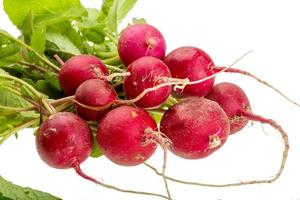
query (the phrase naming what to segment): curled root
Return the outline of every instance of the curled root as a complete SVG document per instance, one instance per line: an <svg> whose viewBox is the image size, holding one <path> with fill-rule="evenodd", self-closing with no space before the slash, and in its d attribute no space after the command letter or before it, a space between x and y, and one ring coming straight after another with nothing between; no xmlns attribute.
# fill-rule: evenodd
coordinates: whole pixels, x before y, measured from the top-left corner
<svg viewBox="0 0 300 200"><path fill-rule="evenodd" d="M249 72L234 68L230 68L230 69L225 70L225 72L234 73L236 73L244 75L252 78L263 84L272 89L288 101L299 107L300 107L300 104L296 102L290 98L281 91L273 86L269 83L265 81L260 78L259 78L253 74ZM216 67L216 65L213 69L216 71L220 71L225 69L225 67Z"/></svg>
<svg viewBox="0 0 300 200"><path fill-rule="evenodd" d="M100 185L106 188L121 192L128 193L136 194L141 195L153 196L160 197L166 199L168 199L169 198L165 196L160 194L147 192L131 190L124 189L111 185L104 183L93 178L85 174L81 169L79 164L76 164L74 167L74 169L78 175L85 179L95 183L98 185Z"/></svg>
<svg viewBox="0 0 300 200"><path fill-rule="evenodd" d="M224 184L216 184L204 183L192 181L178 180L180 179L173 178L166 175L165 176L168 180L179 183L184 184L192 185L210 187L229 187L246 185L271 183L277 180L281 175L284 169L287 160L289 148L289 145L288 136L281 126L277 124L274 120L270 119L263 118L262 116L256 115L252 113L247 111L242 110L240 111L242 116L251 120L260 122L264 124L268 124L277 130L278 130L282 138L284 145L284 150L282 154L282 158L281 163L279 169L275 175L271 178L267 179L254 180L246 181L242 181ZM158 175L162 176L162 173L161 173L154 167L146 163L145 164L145 165L155 172Z"/></svg>

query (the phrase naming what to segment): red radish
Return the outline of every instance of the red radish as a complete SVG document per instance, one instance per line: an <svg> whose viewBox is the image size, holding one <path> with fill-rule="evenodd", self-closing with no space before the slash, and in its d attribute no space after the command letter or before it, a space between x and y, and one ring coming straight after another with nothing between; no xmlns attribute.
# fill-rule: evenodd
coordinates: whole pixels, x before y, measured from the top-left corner
<svg viewBox="0 0 300 200"><path fill-rule="evenodd" d="M98 129L97 136L97 140L102 151L105 156L113 162L120 165L127 166L132 166L137 165L143 163L155 152L156 148L156 144L152 143L145 143L145 139L147 135L145 131L149 129L156 130L157 126L154 120L150 117L148 113L142 109L129 106L122 106L114 109L108 112L102 119L99 124Z"/></svg>
<svg viewBox="0 0 300 200"><path fill-rule="evenodd" d="M243 117L242 116L240 110L243 110L251 112L251 110L250 103L244 92L240 87L236 85L231 83L223 82L224 83L219 83L215 85L210 93L206 98L217 102L223 109L226 113L229 119L230 125L230 134L236 133L237 132L245 127L249 120L247 118Z"/></svg>
<svg viewBox="0 0 300 200"><path fill-rule="evenodd" d="M82 104L93 107L106 107L106 109L99 111L97 111L82 107L82 106L77 103L76 105L76 109L79 116L87 120L98 120L108 111L112 104L116 101L118 97L113 87L107 82L103 80L97 79L91 79L84 82L80 85L76 91L75 98L76 101Z"/></svg>
<svg viewBox="0 0 300 200"><path fill-rule="evenodd" d="M191 159L197 159L206 157L214 152L224 144L229 134L229 123L228 118L222 108L215 102L204 98L196 97L190 97L177 104L174 105L165 112L161 120L160 129L172 142L171 151L182 158Z"/></svg>
<svg viewBox="0 0 300 200"><path fill-rule="evenodd" d="M170 72L167 66L160 60L156 58L152 57L141 57L129 65L128 70L130 73L130 75L125 77L124 82L124 91L127 96L131 99L133 99L143 92L146 88L151 88L162 83L162 79L161 81L160 78L165 77L170 78L171 76ZM138 107L149 108L158 106L164 102L169 96L171 91L171 86L165 86L153 91L148 93L142 98L135 103Z"/></svg>
<svg viewBox="0 0 300 200"><path fill-rule="evenodd" d="M242 89L238 86L234 84L230 83L223 82L216 85L212 92L208 97L216 101L225 111L229 117L233 116L237 116L240 118L244 118L245 121L249 120L256 121L263 123L268 124L274 128L279 131L283 140L285 146L282 159L280 168L276 175L269 180L254 181L257 183L269 183L273 182L279 178L284 168L288 154L289 144L288 137L286 133L279 124L277 124L274 120L265 118L261 116L253 114L251 110L248 98ZM231 122L231 127L233 124L233 131L239 130L245 126L239 126ZM253 184L253 180L248 182L244 182L243 184Z"/></svg>
<svg viewBox="0 0 300 200"><path fill-rule="evenodd" d="M42 160L47 164L52 167L60 169L74 168L79 175L91 181L95 182L95 180L83 174L80 168L80 164L87 159L90 155L92 150L93 140L92 134L86 122L76 115L72 113L68 112L61 112L55 114L51 116L45 121L41 124L38 130L36 138L36 145L38 153Z"/></svg>
<svg viewBox="0 0 300 200"><path fill-rule="evenodd" d="M159 59L163 59L165 55L166 49L166 43L164 38L160 31L154 27L148 24L135 24L129 26L122 31L118 44L118 52L120 57L122 61L126 66L128 65L137 59L144 56L150 56L155 57Z"/></svg>
<svg viewBox="0 0 300 200"><path fill-rule="evenodd" d="M90 55L78 55L73 57L63 64L59 73L59 79L60 85L63 91L67 96L74 95L76 91L80 84L87 80L96 78L103 79L103 75L104 76L108 75L108 71L106 67L102 62L101 60L94 56Z"/></svg>
<svg viewBox="0 0 300 200"><path fill-rule="evenodd" d="M215 66L211 58L203 51L197 48L193 47L182 47L174 50L167 55L164 61L169 68L171 72L173 78L178 78L183 79L187 78L191 81L194 81L202 79L211 75L214 73L210 66ZM187 85L182 91L177 89L175 91L178 96L197 96L201 97L207 95L213 87L214 82L214 78L210 79L200 83L191 85Z"/></svg>

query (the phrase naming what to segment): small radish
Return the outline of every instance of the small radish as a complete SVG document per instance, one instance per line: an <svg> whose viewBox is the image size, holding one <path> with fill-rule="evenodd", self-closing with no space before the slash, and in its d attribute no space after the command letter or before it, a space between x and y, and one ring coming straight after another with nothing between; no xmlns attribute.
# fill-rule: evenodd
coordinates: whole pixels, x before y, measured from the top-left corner
<svg viewBox="0 0 300 200"><path fill-rule="evenodd" d="M94 179L85 177L87 175L84 175L80 168L80 164L87 159L90 155L92 151L93 139L92 134L86 122L76 115L72 113L68 112L60 112L51 116L45 121L41 124L38 130L36 138L36 147L39 155L44 162L50 166L54 168L63 169L74 168L77 173L87 179L94 182L96 181Z"/></svg>
<svg viewBox="0 0 300 200"><path fill-rule="evenodd" d="M80 84L87 80L92 79L97 79L95 78L103 79L104 76L108 75L108 71L106 67L102 62L101 60L94 56L90 55L76 55L78 56L74 56L68 60L63 64L59 73L59 79L60 85L63 91L67 96L74 95L76 91Z"/></svg>
<svg viewBox="0 0 300 200"><path fill-rule="evenodd" d="M281 126L274 121L275 120L265 118L261 116L253 114L251 110L248 98L242 89L238 86L232 83L223 82L216 85L212 92L207 97L217 102L225 111L229 118L233 116L237 116L242 121L240 125L235 123L233 120L230 124L231 132L232 133L242 129L245 125L246 121L251 120L260 122L264 124L268 124L275 129L279 131L283 140L285 148L284 147L283 155L279 171L276 174L276 175L269 180L255 181L257 183L269 183L273 182L279 178L284 168L288 154L289 146L288 136ZM248 184L254 184L249 180ZM242 183L247 185L247 183Z"/></svg>
<svg viewBox="0 0 300 200"><path fill-rule="evenodd" d="M193 47L182 47L174 50L167 55L164 61L169 68L171 72L173 78L178 78L183 79L187 78L191 81L196 81L212 75L215 72L209 67L214 65L212 59L203 51L197 48ZM207 95L213 87L214 81L214 77L203 82L196 84L191 85L187 85L183 90L176 89L175 91L177 96L197 96L201 97Z"/></svg>
<svg viewBox="0 0 300 200"><path fill-rule="evenodd" d="M157 126L154 120L150 117L148 113L142 109L129 106L122 106L114 109L108 112L102 119L99 124L98 129L97 136L97 140L102 151L105 156L113 162L120 165L127 166L132 166L137 165L143 163L155 152L156 148L156 144L152 143L147 143L147 130L156 130Z"/></svg>
<svg viewBox="0 0 300 200"><path fill-rule="evenodd" d="M171 76L170 72L167 66L160 60L156 58L146 56L148 57L142 57L138 59L129 65L128 70L130 73L130 75L125 77L124 82L124 91L126 95L129 99L133 99L142 93L146 88L151 88L164 82L159 79L164 78L170 78ZM153 91L148 93L135 103L138 106L144 108L150 108L158 106L164 102L169 96L171 91L171 86L165 86Z"/></svg>
<svg viewBox="0 0 300 200"><path fill-rule="evenodd" d="M118 52L120 57L122 61L126 66L128 65L137 59L144 56L150 56L155 57L159 59L163 59L165 55L166 49L166 43L164 38L160 31L154 27L148 24L145 23L141 24L137 24L131 25L124 29L121 34L118 44Z"/></svg>
<svg viewBox="0 0 300 200"><path fill-rule="evenodd" d="M236 133L237 132L245 127L249 120L247 118L243 117L242 118L242 114L239 110L243 110L251 112L250 102L249 101L244 92L240 87L236 85L231 83L223 82L224 83L219 83L214 86L212 90L206 98L217 102L223 109L226 113L229 119L230 125L230 134Z"/></svg>
<svg viewBox="0 0 300 200"><path fill-rule="evenodd" d="M98 120L107 112L112 105L117 99L118 97L113 87L106 81L98 79L91 79L84 82L80 85L76 91L75 98L76 102L78 102L76 105L76 109L79 116L87 120L94 120L92 121ZM78 103L93 107L104 107L104 109L100 111L97 111L86 108L80 105Z"/></svg>
<svg viewBox="0 0 300 200"><path fill-rule="evenodd" d="M215 102L204 98L196 97L191 97L181 101L180 103L174 105L165 112L162 118L160 126L160 130L169 138L172 143L171 147L171 151L182 158L189 159L200 159L208 156L221 147L225 142L229 133L229 123L228 118L222 108Z"/></svg>

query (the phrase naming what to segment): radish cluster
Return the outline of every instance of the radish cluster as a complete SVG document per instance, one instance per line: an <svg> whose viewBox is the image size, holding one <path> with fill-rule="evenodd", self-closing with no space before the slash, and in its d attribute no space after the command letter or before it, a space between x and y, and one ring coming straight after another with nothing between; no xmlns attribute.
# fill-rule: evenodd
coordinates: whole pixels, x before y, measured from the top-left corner
<svg viewBox="0 0 300 200"><path fill-rule="evenodd" d="M287 152L288 146L287 136L279 125L273 121L253 114L247 96L240 87L232 83L220 83L216 84L213 75L225 68L215 66L210 56L200 48L188 46L177 48L166 55L166 42L159 30L149 24L134 24L124 29L119 38L118 47L119 56L128 73L123 79L121 86L116 90L107 78L109 71L105 65L99 58L89 55L83 55L75 56L63 63L59 75L59 81L62 89L66 96L73 95L74 110L76 114L69 112L62 112L54 114L44 121L38 130L36 140L37 149L42 160L50 166L57 168L74 168L78 174L94 182L100 183L82 173L79 166L91 153L94 139L99 146L104 156L116 164L124 166L133 166L145 163L154 153L158 145L163 146L163 140L169 141L168 149L179 157L186 159L199 159L207 157L222 147L230 135L241 131L250 120L258 121L269 124L280 131L285 141ZM150 114L154 110L162 114L160 129ZM233 69L228 69L229 72L238 72ZM177 104L174 100L170 103L169 99L176 99ZM204 77L208 80L201 81Z"/></svg>

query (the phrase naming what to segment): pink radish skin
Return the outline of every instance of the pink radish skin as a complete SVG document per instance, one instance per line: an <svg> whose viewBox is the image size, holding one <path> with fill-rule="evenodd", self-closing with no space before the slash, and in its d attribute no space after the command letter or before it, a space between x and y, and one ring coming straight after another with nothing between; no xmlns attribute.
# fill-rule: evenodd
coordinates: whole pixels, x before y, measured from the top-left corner
<svg viewBox="0 0 300 200"><path fill-rule="evenodd" d="M171 151L175 154L186 159L198 159L206 157L213 153L223 145L227 139L229 132L229 123L227 115L219 105L215 102L204 98L196 97L190 97L175 105L165 112L161 120L160 129L172 142L172 146Z"/></svg>
<svg viewBox="0 0 300 200"><path fill-rule="evenodd" d="M114 109L107 113L102 119L99 124L98 129L97 136L97 140L102 151L105 156L113 162L119 165L128 166L132 166L137 165L143 163L155 152L156 148L156 144L150 143L145 145L145 130L150 127L152 130L156 130L157 126L154 120L150 117L148 113L142 109L129 106L122 106Z"/></svg>
<svg viewBox="0 0 300 200"><path fill-rule="evenodd" d="M76 115L72 113L68 112L61 112L55 114L51 116L45 121L41 124L38 130L36 138L36 145L37 151L41 159L48 165L54 168L63 169L74 168L77 174L83 178L88 180L97 184L103 184L91 177L90 177L83 172L80 167L80 164L87 159L90 155L92 151L93 139L92 134L86 122Z"/></svg>
<svg viewBox="0 0 300 200"><path fill-rule="evenodd" d="M88 158L92 150L92 146L93 142L92 134L87 124L80 118L76 115L72 113L68 112L60 112L49 117L46 121L42 123L38 130L36 140L36 144L37 150L42 160L47 164L52 167L62 169L70 168L74 168Z"/></svg>
<svg viewBox="0 0 300 200"><path fill-rule="evenodd" d="M124 29L121 34L118 44L118 51L121 61L127 66L134 61L139 58L145 56L150 56L155 57L159 59L163 59L165 55L166 49L166 43L164 38L160 31L154 27L148 24L134 24L136 25L131 25Z"/></svg>
<svg viewBox="0 0 300 200"><path fill-rule="evenodd" d="M234 84L225 82L223 82L215 85L210 93L206 98L217 102L223 109L226 113L229 119L230 123L230 134L236 133L237 132L244 128L247 124L249 120L246 118L242 117L241 112L239 111L243 110L251 112L251 108L250 103L248 99L242 89L238 86Z"/></svg>
<svg viewBox="0 0 300 200"><path fill-rule="evenodd" d="M200 49L193 47L181 47L174 50L167 55L164 61L169 68L171 72L173 78L179 78L183 79L187 78L191 81L194 81L202 79L211 75L215 72L210 67L215 65L209 55ZM202 97L208 94L212 88L214 83L214 78L205 81L201 83L191 85L187 85L182 91L177 89L175 92L177 96L184 96L182 97L191 96L197 96Z"/></svg>
<svg viewBox="0 0 300 200"><path fill-rule="evenodd" d="M83 107L78 104L76 104L76 110L79 116L85 119L86 120L91 120L95 121L100 119L105 113L109 111L111 106L118 98L117 94L112 86L107 82L103 80L97 79L91 79L84 82L80 85L76 91L75 98L76 101L82 104L93 107L107 107L106 109L99 111L97 111L86 108Z"/></svg>
<svg viewBox="0 0 300 200"><path fill-rule="evenodd" d="M76 90L79 86L81 84L85 81L91 79L103 79L103 75L104 76L108 75L108 71L106 67L102 62L101 60L94 56L90 55L76 55L78 56L74 56L64 63L59 73L59 79L60 85L63 91L67 96L74 95L76 91Z"/></svg>
<svg viewBox="0 0 300 200"><path fill-rule="evenodd" d="M124 91L126 95L129 99L133 99L143 92L146 88L151 88L162 83L162 79L160 82L158 78L166 77L170 78L171 76L170 72L167 66L160 60L156 58L152 57L143 57L138 59L129 65L128 70L130 72L130 76L126 76L124 80ZM138 106L144 108L149 108L156 107L163 103L169 96L171 91L171 86L165 86L151 92L148 92L145 96L135 103Z"/></svg>

